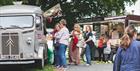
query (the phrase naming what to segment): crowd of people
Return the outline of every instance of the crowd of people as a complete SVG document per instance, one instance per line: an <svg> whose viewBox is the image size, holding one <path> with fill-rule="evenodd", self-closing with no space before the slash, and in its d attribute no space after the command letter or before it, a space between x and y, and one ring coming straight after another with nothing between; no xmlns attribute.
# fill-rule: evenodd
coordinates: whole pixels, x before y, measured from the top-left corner
<svg viewBox="0 0 140 71"><path fill-rule="evenodd" d="M59 23L56 24L52 36L53 34L53 46L55 47L54 52L54 64L56 68L61 69L66 69L68 64L70 64L79 65L84 56L85 56L85 65L89 66L92 64L91 61L92 60L94 60L95 51L97 48L99 55L97 59L97 63L112 63L112 61L111 61L113 56L112 55L111 40L110 36L104 35L106 34L101 34L97 42L95 38L95 36L92 31L92 30L91 26L87 25L84 32L83 30L82 32L80 25L78 24L74 24L73 30L70 33L66 25L66 20L62 19ZM134 67L130 66L124 65L128 63L128 61L129 60L130 63L128 64L133 64L133 62L137 62L137 65L133 65L139 70L136 71L140 70L139 67L140 69L140 65L138 61L140 61L140 59L138 60L137 56L140 56L140 51L139 53L138 48L133 49L132 46L137 47L140 46L140 42L138 42L134 40L133 39L134 35L136 37L134 33L135 31L130 30L135 28L132 27L128 27L127 31L125 32L129 35L124 35L121 39L122 41L120 42L122 47L119 47L116 56L114 64L114 71L122 71L126 68L130 69ZM68 49L68 59L69 63L67 63L67 59L66 52ZM135 52L136 49L136 53L129 53L132 49ZM138 41L140 40L139 35L137 39ZM128 40L130 41L128 44ZM130 70L126 70L124 71L128 71ZM128 49L128 51L125 50ZM129 44L132 43L131 45ZM127 60L125 59L129 59ZM137 68L138 66L139 68ZM136 43L136 46L135 45ZM128 48L129 47L131 48ZM136 57L133 57L134 56Z"/></svg>
<svg viewBox="0 0 140 71"><path fill-rule="evenodd" d="M87 25L85 31L82 31L80 25L75 23L72 31L70 33L66 26L66 20L62 19L59 23L56 24L54 30L52 34L53 38L54 54L55 55L54 58L54 63L55 67L60 68L67 68L67 64L72 64L79 65L81 61L84 57L85 55L85 59L86 63L84 63L88 66L92 64L91 61L92 60L94 59L95 51L96 46L95 45L96 38L92 31L92 27ZM103 61L106 62L104 61L108 62L109 58L109 55L111 51L110 44L108 39L105 39L106 37L103 33L100 37L100 38L97 44L98 44L98 47L99 57L98 59L99 63ZM67 63L66 51L68 50L68 59L69 63ZM104 48L106 48L106 51L104 51ZM106 52L106 55L103 53ZM103 57L101 56L102 54L103 56Z"/></svg>

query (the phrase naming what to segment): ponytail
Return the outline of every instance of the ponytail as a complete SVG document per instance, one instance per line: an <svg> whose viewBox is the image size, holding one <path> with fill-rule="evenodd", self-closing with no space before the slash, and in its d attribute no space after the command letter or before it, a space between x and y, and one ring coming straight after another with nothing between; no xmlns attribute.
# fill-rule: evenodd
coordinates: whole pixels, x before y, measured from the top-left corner
<svg viewBox="0 0 140 71"><path fill-rule="evenodd" d="M135 27L133 25L129 25L125 30L125 33L121 39L120 45L122 46L120 47L127 48L128 48L130 44L133 39L134 35L135 35L136 31Z"/></svg>
<svg viewBox="0 0 140 71"><path fill-rule="evenodd" d="M127 35L129 34L124 34L121 39L120 46L121 44L121 47L125 48L129 47L131 40L129 36Z"/></svg>

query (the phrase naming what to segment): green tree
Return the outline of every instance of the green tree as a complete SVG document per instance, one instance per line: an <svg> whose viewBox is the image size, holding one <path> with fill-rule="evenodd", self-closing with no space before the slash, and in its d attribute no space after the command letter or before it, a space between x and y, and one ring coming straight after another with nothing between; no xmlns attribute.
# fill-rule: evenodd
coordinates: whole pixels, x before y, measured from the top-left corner
<svg viewBox="0 0 140 71"><path fill-rule="evenodd" d="M117 16L122 15L124 15L125 5L125 3L129 3L131 5L135 3L137 1L135 0L73 0L69 3L66 2L66 0L63 0L63 3L62 0L60 2L60 3L63 11L66 16L66 18L69 24L67 25L72 26L75 21L76 18L82 18L86 16L93 17L106 17L110 15L111 15L112 11L115 11Z"/></svg>
<svg viewBox="0 0 140 71"><path fill-rule="evenodd" d="M138 0L71 0L71 2L67 2L67 0L22 0L24 4L35 5L39 6L43 9L42 10L46 11L47 10L58 3L60 3L62 9L66 19L67 19L68 23L69 26L73 26L72 22L73 23L74 23L76 18L82 18L86 16L93 17L100 16L98 17L103 17L110 16L113 10L114 11L115 11L117 16L122 15L124 14L125 6L126 3L131 5L135 3ZM18 1L16 0L0 0L0 6L3 5L12 4L12 1Z"/></svg>
<svg viewBox="0 0 140 71"><path fill-rule="evenodd" d="M125 8L125 3L127 3L132 4L136 2L136 0L73 0L69 3L68 4L67 0L0 0L0 5L7 5L12 4L13 1L23 1L24 4L35 5L41 6L44 11L50 8L55 5L55 4L60 3L62 8L64 12L65 13L69 13L67 12L71 13L69 14L76 13L77 18L78 17L89 16L107 16L113 11L114 11L118 14L116 15L120 15L121 12L122 14Z"/></svg>
<svg viewBox="0 0 140 71"><path fill-rule="evenodd" d="M0 0L0 6L7 5L11 5L13 0Z"/></svg>

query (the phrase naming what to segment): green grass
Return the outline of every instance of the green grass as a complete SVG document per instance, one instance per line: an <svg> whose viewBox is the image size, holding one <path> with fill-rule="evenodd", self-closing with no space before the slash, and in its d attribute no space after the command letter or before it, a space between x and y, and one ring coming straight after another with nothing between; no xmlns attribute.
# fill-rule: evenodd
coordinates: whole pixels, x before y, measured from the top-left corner
<svg viewBox="0 0 140 71"><path fill-rule="evenodd" d="M35 69L27 70L28 71L54 71L54 67L51 65L46 65L44 69L40 69L36 68Z"/></svg>

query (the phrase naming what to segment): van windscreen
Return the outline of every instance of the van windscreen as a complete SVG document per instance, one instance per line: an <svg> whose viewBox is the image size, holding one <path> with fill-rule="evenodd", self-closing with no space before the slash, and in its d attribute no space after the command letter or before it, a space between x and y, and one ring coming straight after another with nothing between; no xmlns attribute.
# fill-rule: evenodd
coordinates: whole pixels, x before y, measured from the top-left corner
<svg viewBox="0 0 140 71"><path fill-rule="evenodd" d="M20 15L22 16L0 16L0 27L5 28L15 28L12 26L23 27L21 28L28 27L32 27L33 25L33 16L26 16Z"/></svg>

